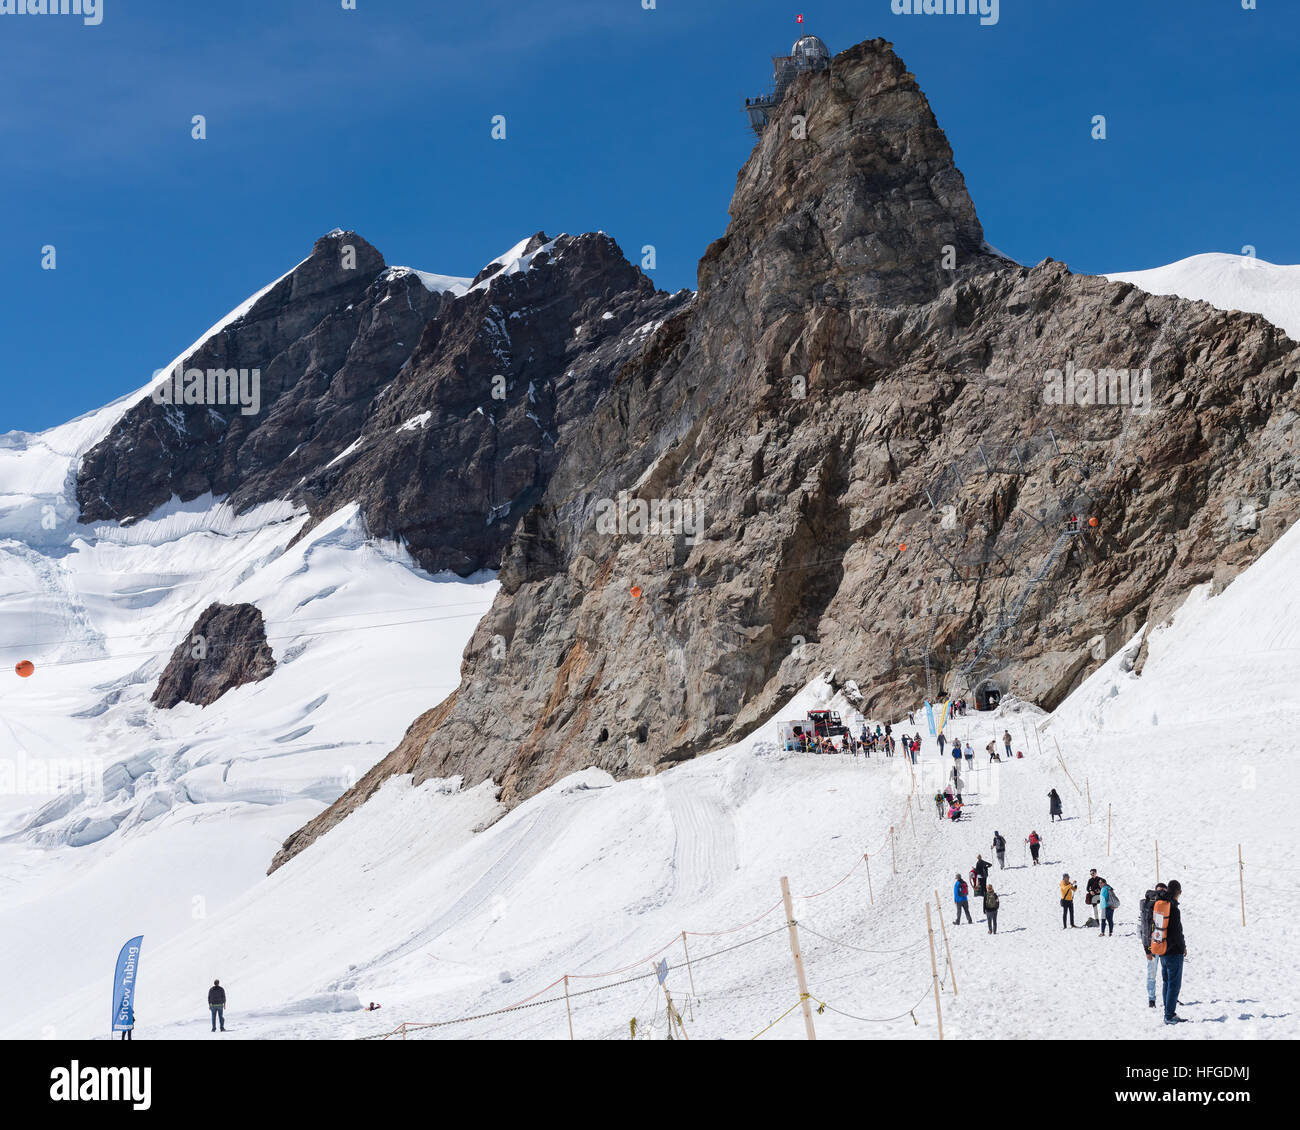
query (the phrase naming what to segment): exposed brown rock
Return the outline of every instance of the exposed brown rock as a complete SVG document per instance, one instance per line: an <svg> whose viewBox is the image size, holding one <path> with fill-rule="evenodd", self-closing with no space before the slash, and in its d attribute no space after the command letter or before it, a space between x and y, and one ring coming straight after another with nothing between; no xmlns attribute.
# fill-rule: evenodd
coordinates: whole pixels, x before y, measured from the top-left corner
<svg viewBox="0 0 1300 1130"><path fill-rule="evenodd" d="M213 602L201 614L183 643L177 646L151 698L152 704L167 710L184 701L206 707L233 688L270 677L276 667L275 660L266 638L263 618L259 609L251 604L227 605Z"/></svg>

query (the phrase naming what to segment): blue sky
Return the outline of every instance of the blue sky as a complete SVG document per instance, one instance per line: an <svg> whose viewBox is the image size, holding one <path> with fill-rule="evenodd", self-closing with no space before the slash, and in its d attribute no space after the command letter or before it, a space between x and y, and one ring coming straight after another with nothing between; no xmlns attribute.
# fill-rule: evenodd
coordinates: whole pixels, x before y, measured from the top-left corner
<svg viewBox="0 0 1300 1130"><path fill-rule="evenodd" d="M1051 256L1082 272L1134 270L1210 250L1238 252L1248 243L1270 262L1300 262L1293 123L1300 118L1300 3L1259 0L1260 11L1242 11L1241 0L1002 0L995 26L970 17L893 15L889 0L661 0L648 12L639 0L359 0L354 12L331 0L105 0L102 24L86 28L77 17L0 15L0 132L6 236L0 244L0 430L47 428L132 390L228 310L306 255L316 237L337 226L358 230L393 263L466 276L531 232L607 230L634 260L646 242L657 247L656 283L667 290L694 285L697 258L724 229L735 176L753 144L740 106L770 83L770 56L789 50L797 14L836 51L876 35L890 39L920 82L951 142L991 243L1025 263ZM1108 140L1091 140L1092 115L1107 115ZM207 115L208 140L190 138L192 115ZM507 140L491 140L492 115L507 116ZM57 270L41 270L43 245L57 247Z"/></svg>

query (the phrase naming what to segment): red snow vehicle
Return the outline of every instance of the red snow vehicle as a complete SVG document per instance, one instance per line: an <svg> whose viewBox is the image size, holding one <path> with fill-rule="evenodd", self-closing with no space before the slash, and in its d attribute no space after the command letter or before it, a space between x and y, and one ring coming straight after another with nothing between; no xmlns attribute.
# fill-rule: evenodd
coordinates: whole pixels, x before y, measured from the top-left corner
<svg viewBox="0 0 1300 1130"><path fill-rule="evenodd" d="M814 710L808 712L808 720L814 725L814 731L817 736L830 738L847 734L847 727L842 723L840 715L836 712L828 710Z"/></svg>

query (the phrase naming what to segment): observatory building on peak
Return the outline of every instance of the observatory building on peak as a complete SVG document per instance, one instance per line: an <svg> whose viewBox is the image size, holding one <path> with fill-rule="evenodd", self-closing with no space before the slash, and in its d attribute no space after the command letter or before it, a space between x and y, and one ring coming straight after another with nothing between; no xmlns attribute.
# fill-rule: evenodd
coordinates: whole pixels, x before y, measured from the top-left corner
<svg viewBox="0 0 1300 1130"><path fill-rule="evenodd" d="M804 35L794 43L788 56L782 57L773 57L773 88L771 93L746 100L745 109L755 134L760 135L768 123L772 113L780 104L788 88L797 76L803 72L827 69L830 65L830 53L825 43L815 35Z"/></svg>

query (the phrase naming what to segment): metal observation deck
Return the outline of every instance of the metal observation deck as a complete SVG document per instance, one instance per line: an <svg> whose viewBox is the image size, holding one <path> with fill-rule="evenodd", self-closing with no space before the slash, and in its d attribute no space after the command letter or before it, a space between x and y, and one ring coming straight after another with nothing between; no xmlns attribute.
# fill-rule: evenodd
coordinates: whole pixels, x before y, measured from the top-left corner
<svg viewBox="0 0 1300 1130"><path fill-rule="evenodd" d="M773 57L773 88L771 93L750 99L746 99L745 110L755 134L760 136L769 122L774 111L780 104L789 86L802 72L829 69L831 55L825 43L818 37L805 34L792 45L790 56Z"/></svg>

